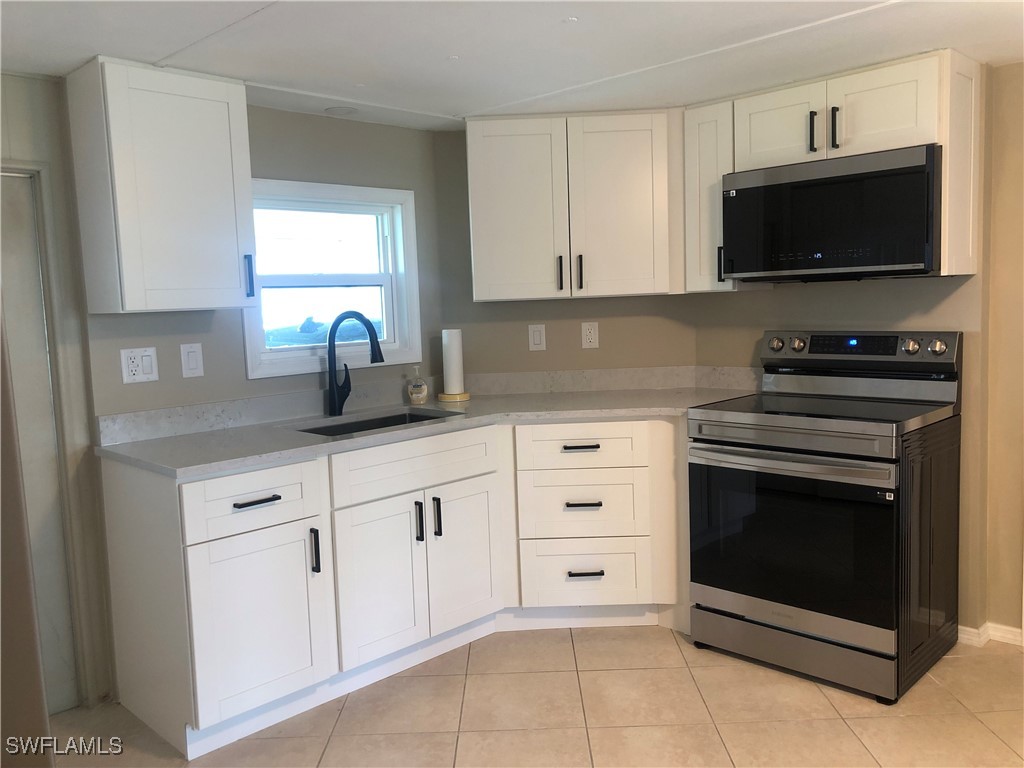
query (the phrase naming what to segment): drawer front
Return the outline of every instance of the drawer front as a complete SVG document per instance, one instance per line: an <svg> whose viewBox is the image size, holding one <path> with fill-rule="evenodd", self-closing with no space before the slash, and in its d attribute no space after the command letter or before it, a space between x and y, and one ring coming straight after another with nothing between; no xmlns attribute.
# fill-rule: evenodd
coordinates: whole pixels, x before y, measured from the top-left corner
<svg viewBox="0 0 1024 768"><path fill-rule="evenodd" d="M563 469L647 466L647 422L596 422L575 424L525 425L516 427L517 469Z"/></svg>
<svg viewBox="0 0 1024 768"><path fill-rule="evenodd" d="M320 514L326 507L326 487L327 473L326 458L313 461L245 473L182 485L180 489L185 544L190 545L247 532Z"/></svg>
<svg viewBox="0 0 1024 768"><path fill-rule="evenodd" d="M332 508L338 508L421 489L425 487L494 472L499 468L500 440L510 440L511 427L490 426L338 454L330 457Z"/></svg>
<svg viewBox="0 0 1024 768"><path fill-rule="evenodd" d="M577 538L591 536L633 536L650 534L650 490L647 467L631 468L521 471L517 473L520 538Z"/></svg>
<svg viewBox="0 0 1024 768"><path fill-rule="evenodd" d="M520 542L522 593L523 607L649 604L652 600L650 542L649 537L616 537L587 539L524 540Z"/></svg>

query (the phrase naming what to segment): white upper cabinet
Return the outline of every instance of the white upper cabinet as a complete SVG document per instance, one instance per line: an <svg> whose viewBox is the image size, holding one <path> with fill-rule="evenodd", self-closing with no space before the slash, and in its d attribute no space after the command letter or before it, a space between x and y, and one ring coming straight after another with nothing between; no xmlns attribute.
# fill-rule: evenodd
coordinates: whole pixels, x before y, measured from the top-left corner
<svg viewBox="0 0 1024 768"><path fill-rule="evenodd" d="M478 301L664 293L669 291L667 118L664 113L468 121L467 141L474 297Z"/></svg>
<svg viewBox="0 0 1024 768"><path fill-rule="evenodd" d="M939 138L939 57L929 57L735 100L735 168L739 171L938 142Z"/></svg>
<svg viewBox="0 0 1024 768"><path fill-rule="evenodd" d="M817 160L825 158L826 83L818 82L735 100L735 171L742 171L758 168Z"/></svg>
<svg viewBox="0 0 1024 768"><path fill-rule="evenodd" d="M93 313L201 309L252 305L251 262L254 246L251 182L245 92L241 83L165 71L99 58L68 76L68 95L76 185L89 311Z"/></svg>
<svg viewBox="0 0 1024 768"><path fill-rule="evenodd" d="M685 292L736 290L734 280L718 280L718 251L722 244L722 176L733 171L733 106L731 101L687 110L684 115Z"/></svg>

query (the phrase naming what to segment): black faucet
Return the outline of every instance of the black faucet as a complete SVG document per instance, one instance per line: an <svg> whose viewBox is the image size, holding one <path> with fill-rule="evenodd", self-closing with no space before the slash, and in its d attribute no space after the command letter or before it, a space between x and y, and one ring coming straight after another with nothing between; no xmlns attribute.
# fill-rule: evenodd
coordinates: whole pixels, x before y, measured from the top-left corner
<svg viewBox="0 0 1024 768"><path fill-rule="evenodd" d="M328 416L340 416L346 401L351 392L351 382L348 364L344 364L344 379L340 386L337 382L336 343L336 336L339 326L348 319L354 319L360 322L366 329L369 339L371 363L383 363L384 359L375 328L366 316L356 311L346 311L337 316L331 326L327 340L328 368Z"/></svg>

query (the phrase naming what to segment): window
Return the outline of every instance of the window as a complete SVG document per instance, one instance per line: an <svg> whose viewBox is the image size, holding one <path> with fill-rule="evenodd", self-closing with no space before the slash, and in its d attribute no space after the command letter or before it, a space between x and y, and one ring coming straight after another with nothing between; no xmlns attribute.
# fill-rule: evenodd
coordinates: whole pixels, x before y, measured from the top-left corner
<svg viewBox="0 0 1024 768"><path fill-rule="evenodd" d="M421 361L418 286L416 263L414 197L411 191L254 179L253 186L256 250L254 268L258 306L244 310L247 367L249 379L326 371L326 341L330 326L338 313L356 309L369 319L377 332L386 365ZM337 332L338 366L345 362L352 368L369 366L368 333L360 323L349 320Z"/></svg>

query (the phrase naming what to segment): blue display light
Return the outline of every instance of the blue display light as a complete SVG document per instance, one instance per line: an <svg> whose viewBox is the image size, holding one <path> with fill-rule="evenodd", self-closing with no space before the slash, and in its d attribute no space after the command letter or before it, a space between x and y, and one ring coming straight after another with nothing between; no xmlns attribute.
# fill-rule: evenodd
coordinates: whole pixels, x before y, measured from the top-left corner
<svg viewBox="0 0 1024 768"><path fill-rule="evenodd" d="M848 340L848 345L852 347L858 345L858 341L856 338L852 338Z"/></svg>

